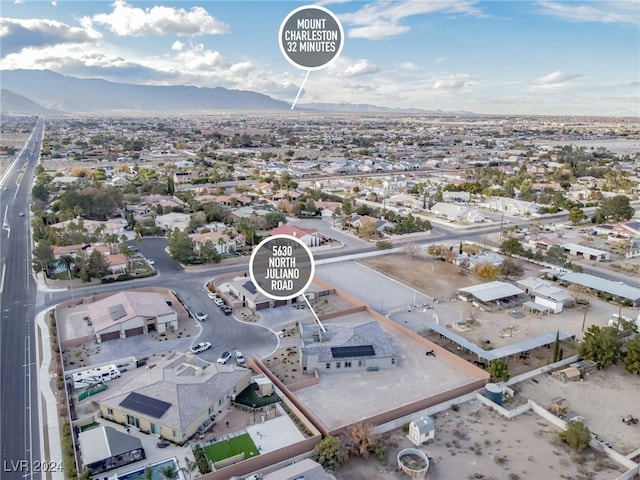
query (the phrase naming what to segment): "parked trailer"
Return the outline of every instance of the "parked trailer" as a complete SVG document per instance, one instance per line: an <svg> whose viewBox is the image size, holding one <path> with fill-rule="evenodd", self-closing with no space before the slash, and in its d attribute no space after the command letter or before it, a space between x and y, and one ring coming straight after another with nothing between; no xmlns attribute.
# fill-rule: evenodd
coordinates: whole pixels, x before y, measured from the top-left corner
<svg viewBox="0 0 640 480"><path fill-rule="evenodd" d="M113 364L105 365L106 366L96 367L72 374L73 384L75 389L80 389L108 381L115 378L119 378L121 374L120 370Z"/></svg>

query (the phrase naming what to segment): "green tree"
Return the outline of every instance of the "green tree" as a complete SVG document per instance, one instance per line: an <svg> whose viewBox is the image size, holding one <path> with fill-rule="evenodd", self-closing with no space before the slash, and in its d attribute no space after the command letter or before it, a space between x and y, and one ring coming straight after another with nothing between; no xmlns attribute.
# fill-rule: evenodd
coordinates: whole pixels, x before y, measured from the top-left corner
<svg viewBox="0 0 640 480"><path fill-rule="evenodd" d="M560 359L560 344L559 335L559 331L558 329L554 343L553 363L558 362Z"/></svg>
<svg viewBox="0 0 640 480"><path fill-rule="evenodd" d="M521 265L511 258L505 258L500 266L500 272L502 276L506 279L510 277L519 277L523 274L524 270Z"/></svg>
<svg viewBox="0 0 640 480"><path fill-rule="evenodd" d="M74 259L71 255L61 255L58 260L65 268L67 270L68 278L71 287L71 268L74 264L75 260Z"/></svg>
<svg viewBox="0 0 640 480"><path fill-rule="evenodd" d="M171 174L167 176L167 193L172 196L175 192L175 182L173 176Z"/></svg>
<svg viewBox="0 0 640 480"><path fill-rule="evenodd" d="M636 334L632 339L627 342L626 347L626 352L624 357L624 361L626 370L630 373L640 373L640 334Z"/></svg>
<svg viewBox="0 0 640 480"><path fill-rule="evenodd" d="M195 257L194 242L186 233L182 232L176 228L168 237L168 247L170 255L177 261L181 263L188 263Z"/></svg>
<svg viewBox="0 0 640 480"><path fill-rule="evenodd" d="M376 234L376 226L374 222L368 222L358 228L358 231L361 236L366 239L369 240Z"/></svg>
<svg viewBox="0 0 640 480"><path fill-rule="evenodd" d="M203 263L220 263L221 257L211 240L207 240L206 242L200 245L199 250L199 257Z"/></svg>
<svg viewBox="0 0 640 480"><path fill-rule="evenodd" d="M497 359L490 363L489 368L489 372L492 378L496 381L505 381L509 380L510 376L508 366L503 360Z"/></svg>
<svg viewBox="0 0 640 480"><path fill-rule="evenodd" d="M568 220L572 222L574 224L578 224L584 221L587 217L587 216L584 212L580 207L572 207L569 212L568 216Z"/></svg>
<svg viewBox="0 0 640 480"><path fill-rule="evenodd" d="M350 199L345 199L342 203L341 211L342 209L342 211L345 216L350 216L353 211L353 205Z"/></svg>
<svg viewBox="0 0 640 480"><path fill-rule="evenodd" d="M502 242L501 247L500 245L500 250L507 255L524 255L524 248L519 240L515 238L511 238Z"/></svg>
<svg viewBox="0 0 640 480"><path fill-rule="evenodd" d="M592 325L587 329L583 338L578 347L578 351L579 355L588 360L598 362L605 368L616 363L620 359L621 353L617 329L614 327L601 327L596 325Z"/></svg>
<svg viewBox="0 0 640 480"><path fill-rule="evenodd" d="M97 250L93 250L89 256L88 260L87 265L89 271L90 277L95 278L101 278L108 274L109 270L107 262L104 256Z"/></svg>
<svg viewBox="0 0 640 480"><path fill-rule="evenodd" d="M175 465L169 465L169 466L162 468L160 473L161 473L166 480L174 480L178 478L178 471Z"/></svg>
<svg viewBox="0 0 640 480"><path fill-rule="evenodd" d="M567 422L566 429L559 434L560 440L566 443L571 448L579 451L587 448L591 439L591 434L588 428L580 421L571 421Z"/></svg>
<svg viewBox="0 0 640 480"><path fill-rule="evenodd" d="M37 244L33 251L34 269L37 272L44 270L47 275L49 274L49 267L51 263L54 259L53 248L50 242L46 240L40 240Z"/></svg>
<svg viewBox="0 0 640 480"><path fill-rule="evenodd" d="M603 199L599 207L596 211L595 216L596 222L603 221L611 221L616 222L628 220L635 214L634 208L630 205L630 201L628 197L624 195L618 195L614 197Z"/></svg>
<svg viewBox="0 0 640 480"><path fill-rule="evenodd" d="M266 224L266 229L272 229L277 227L281 222L282 224L286 223L286 216L282 213L278 213L273 212L265 214L264 218Z"/></svg>
<svg viewBox="0 0 640 480"><path fill-rule="evenodd" d="M338 466L343 462L342 447L342 442L340 438L336 436L327 436L318 443L314 449L314 456L316 461L326 469L330 471L335 471Z"/></svg>
<svg viewBox="0 0 640 480"><path fill-rule="evenodd" d="M545 256L548 262L554 265L563 265L566 261L567 255L562 247L558 245L553 245L547 250Z"/></svg>

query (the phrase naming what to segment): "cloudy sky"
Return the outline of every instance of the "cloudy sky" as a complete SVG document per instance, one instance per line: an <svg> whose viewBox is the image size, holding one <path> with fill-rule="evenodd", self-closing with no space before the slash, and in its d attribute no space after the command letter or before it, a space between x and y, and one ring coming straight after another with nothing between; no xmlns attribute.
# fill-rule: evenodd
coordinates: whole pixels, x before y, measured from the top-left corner
<svg viewBox="0 0 640 480"><path fill-rule="evenodd" d="M384 106L467 111L492 114L640 115L640 2L599 0L522 0L504 1L444 0L386 0L369 2L336 0L316 2L334 12L344 25L345 45L338 59L326 69L310 72L300 102L365 103ZM255 90L292 103L307 72L288 64L278 46L278 31L283 20L292 9L314 2L276 1L133 1L0 1L0 69L49 69L69 76L98 77L117 82L155 84L181 84Z"/></svg>

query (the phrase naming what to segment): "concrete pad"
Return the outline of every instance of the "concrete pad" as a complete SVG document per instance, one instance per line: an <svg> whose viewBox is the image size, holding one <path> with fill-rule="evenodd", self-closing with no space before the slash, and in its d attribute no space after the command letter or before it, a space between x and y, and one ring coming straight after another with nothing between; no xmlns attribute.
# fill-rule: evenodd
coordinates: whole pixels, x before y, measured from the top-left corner
<svg viewBox="0 0 640 480"><path fill-rule="evenodd" d="M280 449L304 440L304 436L299 430L288 415L284 415L255 425L249 426L246 429L261 454L266 453Z"/></svg>
<svg viewBox="0 0 640 480"><path fill-rule="evenodd" d="M477 380L478 376L464 370L440 357L427 356L424 346L413 340L387 328L381 324L383 329L391 338L398 357L397 367L377 371L319 372L320 378L319 384L295 392L295 394L310 411L330 430L336 429L433 396L460 387ZM360 322L374 319L368 313L362 312L331 320L331 322Z"/></svg>

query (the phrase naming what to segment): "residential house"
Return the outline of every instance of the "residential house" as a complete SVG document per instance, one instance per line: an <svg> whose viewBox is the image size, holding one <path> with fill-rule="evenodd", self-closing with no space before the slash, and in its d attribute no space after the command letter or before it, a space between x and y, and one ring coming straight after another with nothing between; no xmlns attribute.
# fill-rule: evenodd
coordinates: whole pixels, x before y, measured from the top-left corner
<svg viewBox="0 0 640 480"><path fill-rule="evenodd" d="M269 235L280 235L282 234L291 236L297 238L310 247L315 247L323 245L324 240L323 236L319 233L317 229L297 227L287 224L283 224L269 231Z"/></svg>
<svg viewBox="0 0 640 480"><path fill-rule="evenodd" d="M161 228L167 232L173 232L176 228L181 231L187 230L191 218L190 214L173 212L163 215L158 215L155 220L157 226Z"/></svg>
<svg viewBox="0 0 640 480"><path fill-rule="evenodd" d="M78 442L81 453L82 465L89 470L90 474L94 475L146 459L146 455L140 439L134 436L120 431L111 426L101 425L96 427L81 431L78 435Z"/></svg>
<svg viewBox="0 0 640 480"><path fill-rule="evenodd" d="M369 223L374 223L375 225L376 231L382 234L389 230L391 230L394 228L394 224L383 219L379 219L371 216L353 214L351 218L351 224L353 227L358 229L365 225Z"/></svg>
<svg viewBox="0 0 640 480"><path fill-rule="evenodd" d="M430 212L439 217L445 218L450 221L476 223L484 222L485 216L480 211L475 208L467 206L440 202L432 206Z"/></svg>
<svg viewBox="0 0 640 480"><path fill-rule="evenodd" d="M384 368L395 368L397 364L397 353L391 339L382 329L376 320L362 323L324 323L325 331L315 324L299 324L303 344L300 348L302 371L307 372L319 371L325 373L333 373L359 371Z"/></svg>
<svg viewBox="0 0 640 480"><path fill-rule="evenodd" d="M87 313L96 337L97 344L107 340L122 338L126 338L131 336L153 332L164 333L169 329L177 329L178 325L177 313L166 302L164 297L157 292L123 291L92 303L87 304Z"/></svg>
<svg viewBox="0 0 640 480"><path fill-rule="evenodd" d="M220 256L232 253L244 245L244 238L240 235L236 235L232 238L229 233L222 230L214 230L204 233L198 233L190 235L191 238L194 242L196 250L199 250L200 246L204 244L209 240Z"/></svg>
<svg viewBox="0 0 640 480"><path fill-rule="evenodd" d="M546 251L553 246L561 245L563 240L559 238L553 237L544 237L530 236L527 240L527 244L531 249Z"/></svg>
<svg viewBox="0 0 640 480"><path fill-rule="evenodd" d="M201 430L209 427L218 415L228 408L232 399L250 384L251 370L233 365L221 365L204 361L190 354L171 353L153 369L148 369L142 374L134 374L119 380L115 387L110 385L110 394L98 402L101 416L106 419L131 426L143 432L149 433L177 444L182 445Z"/></svg>
<svg viewBox="0 0 640 480"><path fill-rule="evenodd" d="M537 203L503 197L493 197L493 198L481 204L484 207L491 210L502 212L512 215L531 215L538 212L538 208Z"/></svg>

